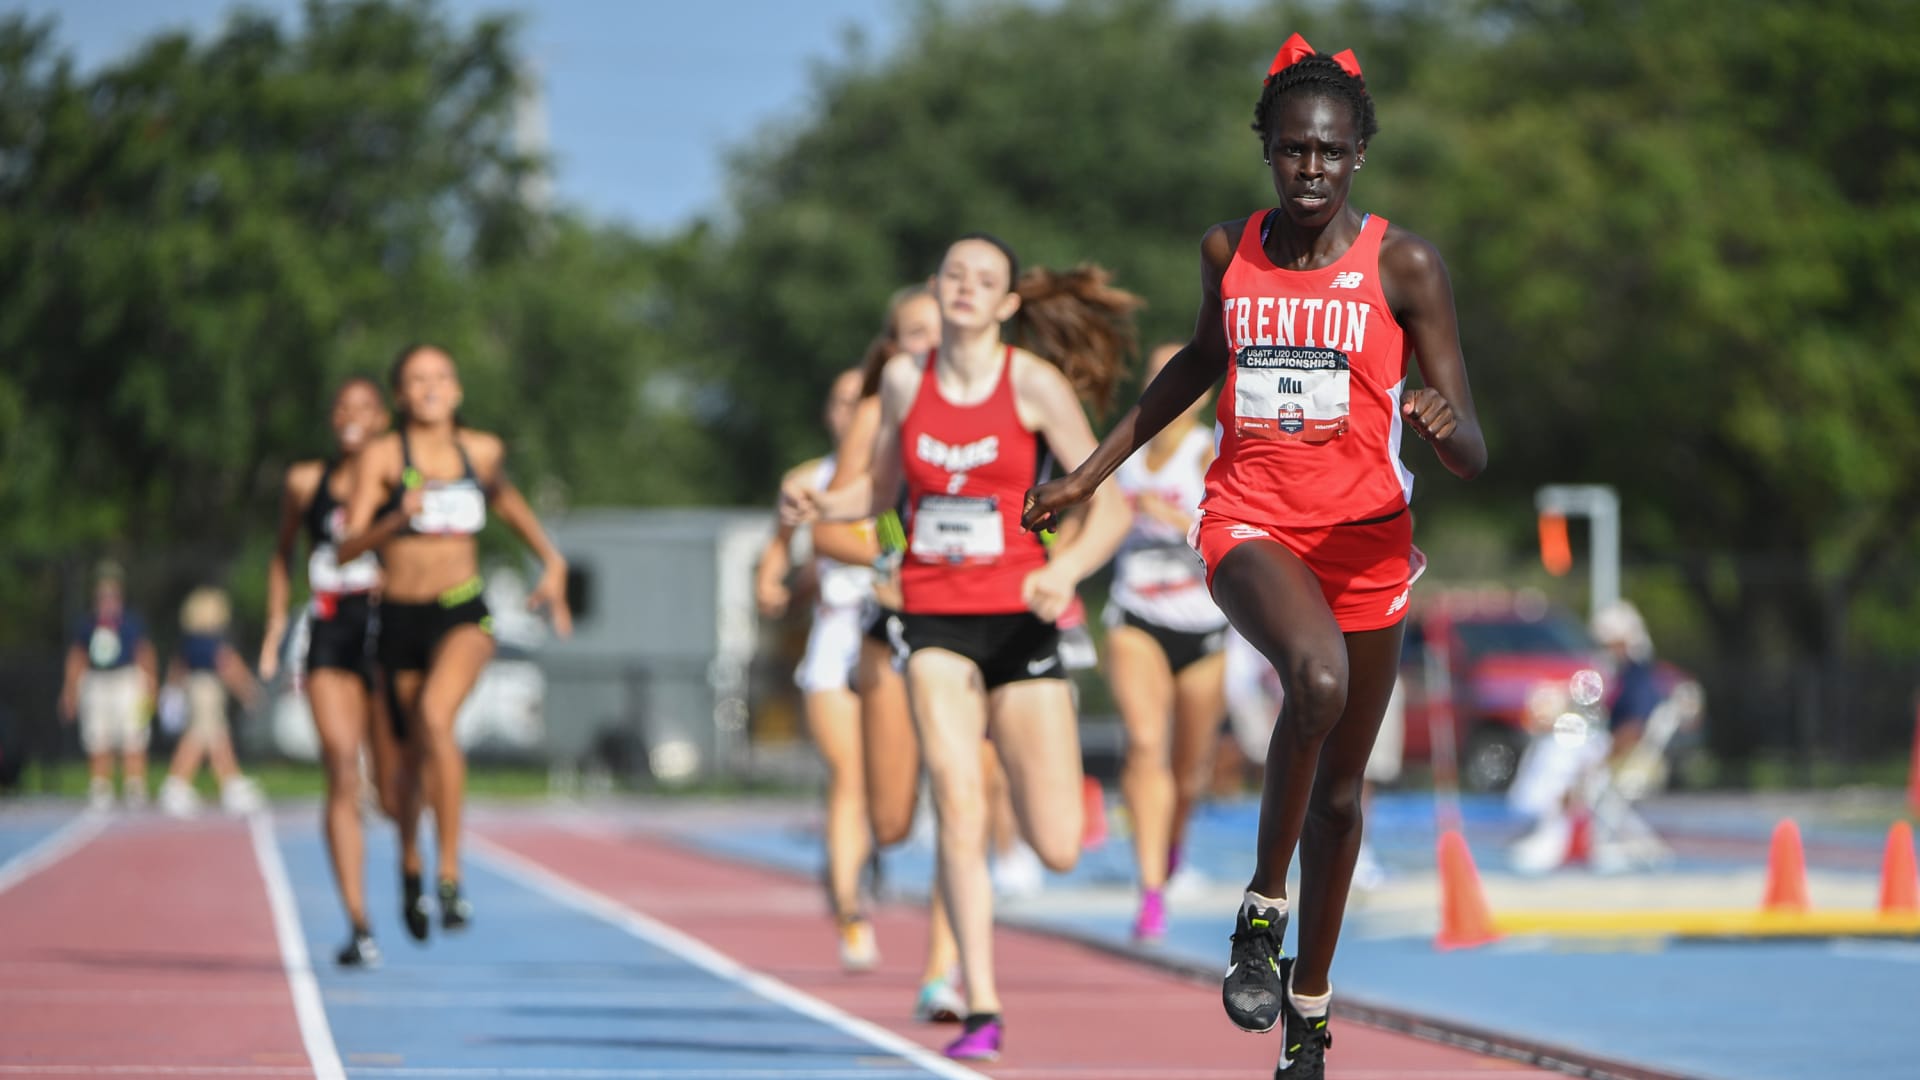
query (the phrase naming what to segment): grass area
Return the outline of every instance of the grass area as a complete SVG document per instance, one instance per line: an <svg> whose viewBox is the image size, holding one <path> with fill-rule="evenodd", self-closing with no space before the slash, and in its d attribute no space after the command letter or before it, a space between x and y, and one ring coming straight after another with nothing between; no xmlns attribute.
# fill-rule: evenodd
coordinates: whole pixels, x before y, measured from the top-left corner
<svg viewBox="0 0 1920 1080"><path fill-rule="evenodd" d="M470 797L493 800L538 800L551 795L548 769L541 766L470 763L466 786ZM271 800L316 799L325 792L325 779L319 765L293 762L252 762L243 766ZM809 794L815 787L789 782L713 779L677 788L614 789L630 793L665 794L688 797L755 797ZM87 789L88 774L84 762L73 760L50 763L33 762L24 770L17 794L83 798ZM195 784L203 798L217 799L218 788L210 774L203 769ZM149 787L155 790L164 771L164 761L150 764Z"/></svg>
<svg viewBox="0 0 1920 1080"><path fill-rule="evenodd" d="M542 798L548 794L548 773L544 768L489 766L475 766L469 769L468 788L470 795L492 798ZM245 770L273 800L318 797L325 791L325 778L318 765L292 762L261 762L245 765ZM88 776L85 764L79 760L30 764L23 773L20 791L24 794L79 797L86 794ZM203 769L195 787L207 798L217 797L218 789L210 773ZM149 765L149 786L156 789L164 769L164 762Z"/></svg>
<svg viewBox="0 0 1920 1080"><path fill-rule="evenodd" d="M1767 754L1752 759L1744 765L1704 758L1688 771L1689 787L1764 792L1823 790L1851 787L1880 788L1903 790L1907 786L1911 764L1905 756L1889 756L1865 761L1845 762L1816 758L1812 760L1786 754Z"/></svg>

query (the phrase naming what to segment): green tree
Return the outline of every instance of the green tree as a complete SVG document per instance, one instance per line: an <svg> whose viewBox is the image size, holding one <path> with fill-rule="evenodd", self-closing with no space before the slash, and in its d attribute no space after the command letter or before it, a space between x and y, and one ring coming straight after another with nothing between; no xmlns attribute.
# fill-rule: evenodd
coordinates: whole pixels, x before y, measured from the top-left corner
<svg viewBox="0 0 1920 1080"><path fill-rule="evenodd" d="M856 52L819 73L811 116L797 125L769 129L737 156L729 224L697 270L674 313L718 362L709 370L727 405L716 417L741 457L736 497L762 499L784 467L822 448L816 406L833 372L855 362L878 327L884 298L896 287L928 278L949 241L969 231L990 230L1011 243L1025 262L1067 267L1089 259L1112 269L1118 283L1149 298L1142 339L1185 338L1198 302L1198 244L1208 226L1272 202L1250 121L1271 52L1293 27L1354 43L1383 61L1373 85L1390 96L1404 83L1404 70L1389 62L1438 26L1418 11L1393 19L1356 7L1334 16L1296 4L1249 16L1193 9L1174 0L1070 1L1059 4L920 4L902 46L881 58Z"/></svg>
<svg viewBox="0 0 1920 1080"><path fill-rule="evenodd" d="M1491 487L1514 500L1542 480L1606 481L1623 489L1632 552L1679 565L1718 642L1728 714L1762 707L1768 656L1780 646L1824 665L1828 710L1839 709L1852 605L1896 557L1912 554L1920 498L1920 304L1908 284L1920 246L1920 114L1913 95L1920 12L1896 0L1861 0L1822 6L1705 4L1655 0L1625 6L1598 2L1494 5L1503 33L1476 54L1429 67L1423 88L1444 115L1436 230L1448 239L1479 387L1486 387L1498 468Z"/></svg>
<svg viewBox="0 0 1920 1080"><path fill-rule="evenodd" d="M856 52L821 73L811 116L763 135L736 161L733 214L681 286L673 317L711 357L719 423L742 454L748 496L767 489L781 466L819 448L813 392L865 344L887 290L925 275L951 237L981 227L1004 235L1032 262L1100 261L1150 300L1146 337L1183 336L1197 295L1195 244L1205 226L1272 202L1247 123L1270 50L1295 28L1325 49L1356 48L1383 121L1355 199L1435 241L1450 260L1474 384L1493 447L1493 468L1479 484L1445 488L1436 512L1505 521L1514 551L1528 540L1532 491L1543 482L1606 481L1621 489L1628 511L1629 556L1679 570L1721 653L1715 698L1729 716L1766 706L1783 659L1818 658L1837 688L1849 634L1863 626L1884 640L1912 639L1914 619L1879 599L1867 623L1852 618L1853 603L1914 547L1920 504L1920 305L1907 285L1920 244L1920 123L1912 74L1920 49L1920 9L1899 0L1854 0L1826 6L1701 4L1676 0L1304 5L1224 12L1153 0L921 6L899 49L878 59ZM1438 474L1428 454L1408 448L1416 472Z"/></svg>
<svg viewBox="0 0 1920 1080"><path fill-rule="evenodd" d="M650 425L642 387L670 354L649 318L649 295L659 292L659 259L639 239L576 221L528 201L525 187L543 166L513 139L521 69L511 20L492 18L456 26L428 2L308 2L295 28L264 14L236 13L216 37L159 36L125 59L82 77L56 48L53 28L14 17L0 23L0 380L0 548L15 559L13 574L0 567L0 597L59 602L24 562L111 547L194 548L205 560L181 573L213 574L236 550L265 543L285 463L325 450L324 402L347 373L383 374L398 346L413 339L446 343L462 363L471 421L509 437L515 472L531 492L612 501L689 498L694 486L636 465L672 456L659 443L682 438L672 419Z"/></svg>

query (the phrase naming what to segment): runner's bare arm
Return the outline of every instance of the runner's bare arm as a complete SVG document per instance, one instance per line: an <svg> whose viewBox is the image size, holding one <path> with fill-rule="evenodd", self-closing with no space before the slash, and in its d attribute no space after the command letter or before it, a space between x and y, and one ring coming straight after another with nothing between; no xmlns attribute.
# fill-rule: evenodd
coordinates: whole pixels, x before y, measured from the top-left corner
<svg viewBox="0 0 1920 1080"><path fill-rule="evenodd" d="M880 510L890 506L898 499L904 478L899 455L899 428L919 388L920 373L910 357L901 356L890 362L883 372L880 392L882 412L869 467L864 473L851 477L845 486L837 486L826 492L815 492L790 483L783 492L783 520L805 522L854 522L873 517Z"/></svg>
<svg viewBox="0 0 1920 1080"><path fill-rule="evenodd" d="M1031 491L1022 524L1029 529L1049 527L1054 517L1070 505L1088 499L1125 460L1169 424L1175 422L1224 372L1230 356L1221 315L1220 285L1244 222L1215 225L1203 237L1201 273L1202 297L1192 338L1168 363L1082 465L1066 475Z"/></svg>
<svg viewBox="0 0 1920 1080"><path fill-rule="evenodd" d="M489 500L502 522L512 529L543 563L543 573L528 598L529 610L546 609L555 633L563 639L571 635L571 613L566 591L569 563L554 544L525 498L509 477L504 467L505 449L503 442L492 435L477 435L475 461L491 463L490 467L476 466L476 471L493 478L488 486Z"/></svg>
<svg viewBox="0 0 1920 1080"><path fill-rule="evenodd" d="M401 507L376 520L381 504L390 488L401 482L400 445L398 435L386 434L366 447L358 456L347 507L346 533L335 556L343 564L378 548L402 532L413 515L419 512L423 495L416 489L405 492Z"/></svg>
<svg viewBox="0 0 1920 1080"><path fill-rule="evenodd" d="M830 490L848 485L868 472L882 410L881 397L877 393L861 400L836 452L836 471L828 486ZM823 556L851 565L872 564L880 555L877 535L871 520L852 523L818 523L813 526L812 537L814 550Z"/></svg>
<svg viewBox="0 0 1920 1080"><path fill-rule="evenodd" d="M1408 335L1425 386L1405 394L1401 414L1418 435L1432 443L1442 463L1457 476L1468 480L1478 475L1487 465L1487 450L1468 382L1450 279L1440 254L1426 241L1395 226L1389 233L1381 249L1382 285L1394 315Z"/></svg>
<svg viewBox="0 0 1920 1080"><path fill-rule="evenodd" d="M1096 440L1072 384L1055 366L1021 351L1015 355L1015 383L1022 422L1037 434L1063 467L1078 468L1095 450ZM1123 540L1131 523L1131 513L1115 486L1103 483L1093 492L1083 519L1071 535L1055 541L1048 560L1077 582L1084 580L1107 562Z"/></svg>
<svg viewBox="0 0 1920 1080"><path fill-rule="evenodd" d="M294 463L285 475L274 549L267 568L265 624L258 663L259 677L270 682L278 673L279 653L285 638L291 594L291 565L298 538L301 518L316 493L323 466L316 461Z"/></svg>
<svg viewBox="0 0 1920 1080"><path fill-rule="evenodd" d="M755 580L756 603L762 617L777 618L783 616L791 599L791 592L785 581L792 568L791 541L798 527L783 521L776 515L775 526L756 563ZM810 471L818 465L817 459L790 469L782 478L782 491L790 484L805 482Z"/></svg>

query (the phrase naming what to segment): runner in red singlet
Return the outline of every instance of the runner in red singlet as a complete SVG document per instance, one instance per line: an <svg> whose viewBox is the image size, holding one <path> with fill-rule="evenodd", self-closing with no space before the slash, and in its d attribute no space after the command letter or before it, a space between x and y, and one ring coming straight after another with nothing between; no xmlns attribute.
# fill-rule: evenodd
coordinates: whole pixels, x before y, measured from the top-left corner
<svg viewBox="0 0 1920 1080"><path fill-rule="evenodd" d="M1237 630L1273 664L1284 682L1285 701L1268 749L1256 867L1239 914L1222 999L1240 1027L1262 1032L1285 1020L1278 1076L1294 1080L1323 1077L1330 968L1361 837L1362 773L1393 687L1411 575L1410 475L1397 459L1403 427L1428 440L1451 473L1470 479L1484 468L1487 454L1468 386L1448 276L1438 252L1425 240L1347 205L1349 190L1377 127L1358 63L1350 53L1320 55L1295 34L1275 58L1254 117L1281 207L1213 227L1203 239L1203 302L1193 337L1080 469L1032 492L1024 523L1037 528L1096 489L1122 462L1226 374L1218 409L1222 441L1192 539L1207 563L1212 593ZM1297 842L1302 860L1298 962L1283 954L1287 871ZM1405 389L1408 356L1417 357L1424 387Z"/></svg>
<svg viewBox="0 0 1920 1080"><path fill-rule="evenodd" d="M1126 508L1110 490L1094 495L1082 529L1050 551L1018 522L1020 498L1050 455L1064 464L1079 464L1095 444L1076 389L1111 387L1132 338L1128 317L1139 300L1106 284L1104 272L1089 267L1058 275L1040 269L1021 279L1010 248L978 234L950 246L934 284L942 313L941 342L927 357L896 356L883 371L879 441L867 479L825 494L794 484L784 492L790 519L859 520L893 504L904 485L908 503L900 635L906 648L909 693L938 812L938 873L959 940L969 1016L947 1055L967 1060L996 1058L1003 1035L991 947L992 896L986 861L980 741L990 737L1003 762L1024 835L1048 867L1064 871L1077 861L1082 835L1080 757L1073 704L1058 651L1057 620L1081 580L1105 562L1126 532ZM1045 345L1050 361L1002 342L1001 325L1017 315L1024 339Z"/></svg>

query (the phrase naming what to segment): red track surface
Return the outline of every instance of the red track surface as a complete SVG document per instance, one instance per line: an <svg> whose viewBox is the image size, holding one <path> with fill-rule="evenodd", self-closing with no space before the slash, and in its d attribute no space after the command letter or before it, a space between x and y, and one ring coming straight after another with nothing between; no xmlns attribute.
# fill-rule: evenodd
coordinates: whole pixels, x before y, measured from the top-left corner
<svg viewBox="0 0 1920 1080"><path fill-rule="evenodd" d="M261 875L244 824L223 821L187 828L120 824L0 896L0 1056L8 1075L30 1074L35 1065L72 1071L136 1065L178 1076L206 1068L228 1078L259 1068L261 1075L293 1075L307 1065Z"/></svg>
<svg viewBox="0 0 1920 1080"><path fill-rule="evenodd" d="M722 953L855 1015L928 1046L940 1046L955 1029L912 1024L908 1016L926 938L923 912L895 905L876 914L884 962L873 975L847 976L838 971L834 937L817 888L782 874L700 855L643 835L499 824L482 828L488 838L530 860L704 941ZM1269 1077L1279 1048L1275 1040L1240 1033L1224 1018L1216 995L1152 969L1036 934L1003 929L997 940L998 965L1009 1030L1004 1058L979 1070L1001 1080L1232 1080ZM1332 1080L1495 1080L1556 1074L1349 1023L1339 1023L1329 1061Z"/></svg>

